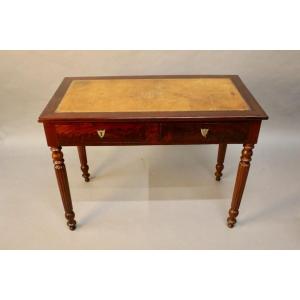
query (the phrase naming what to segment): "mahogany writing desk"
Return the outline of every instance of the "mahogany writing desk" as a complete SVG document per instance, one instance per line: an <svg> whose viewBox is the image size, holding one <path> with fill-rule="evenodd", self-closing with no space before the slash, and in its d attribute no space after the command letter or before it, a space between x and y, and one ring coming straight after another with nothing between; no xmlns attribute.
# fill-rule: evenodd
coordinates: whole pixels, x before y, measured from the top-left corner
<svg viewBox="0 0 300 300"><path fill-rule="evenodd" d="M237 75L225 75L223 76L169 76L115 77L71 77L65 78L40 116L38 122L43 122L48 145L51 149L55 171L68 225L72 231L76 228L75 214L73 210L67 175L62 152L62 146L77 146L84 179L88 182L89 176L85 146L126 145L167 145L190 144L219 144L215 176L217 181L221 179L227 144L244 144L239 164L229 215L227 221L228 227L233 228L239 212L239 208L249 169L253 149L258 139L261 121L268 117Z"/></svg>

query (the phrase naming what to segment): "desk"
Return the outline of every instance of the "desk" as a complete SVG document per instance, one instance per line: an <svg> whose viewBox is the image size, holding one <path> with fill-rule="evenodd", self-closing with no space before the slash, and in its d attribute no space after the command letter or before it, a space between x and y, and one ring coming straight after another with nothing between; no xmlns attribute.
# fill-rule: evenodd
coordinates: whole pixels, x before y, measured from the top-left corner
<svg viewBox="0 0 300 300"><path fill-rule="evenodd" d="M76 225L66 169L61 146L77 146L81 165L82 175L87 183L90 177L85 146L127 145L168 145L191 144L219 144L215 176L216 180L220 181L222 173L227 144L244 144L239 164L227 225L232 228L236 222L243 193L249 169L254 146L257 142L262 120L268 117L237 75L230 75L214 76L209 76L135 76L113 77L69 77L65 78L40 116L38 121L43 123L48 146L50 146L55 171L69 229L75 231Z"/></svg>

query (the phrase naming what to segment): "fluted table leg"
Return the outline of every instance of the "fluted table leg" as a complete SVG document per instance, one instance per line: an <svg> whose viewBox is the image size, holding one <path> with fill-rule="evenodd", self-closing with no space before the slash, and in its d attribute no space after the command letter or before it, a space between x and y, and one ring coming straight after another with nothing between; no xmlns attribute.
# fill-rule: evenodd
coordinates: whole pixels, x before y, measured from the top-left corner
<svg viewBox="0 0 300 300"><path fill-rule="evenodd" d="M234 190L232 200L231 207L229 211L229 216L227 220L227 224L229 228L231 228L235 225L236 221L236 217L238 216L239 212L239 208L246 183L247 178L250 166L251 159L253 152L254 145L252 144L244 144L243 147L242 154L240 160Z"/></svg>
<svg viewBox="0 0 300 300"><path fill-rule="evenodd" d="M87 163L87 159L86 150L85 146L77 146L79 156L80 160L81 168L83 174L82 175L87 183L90 179L89 180L90 175L88 171L89 169L89 167Z"/></svg>
<svg viewBox="0 0 300 300"><path fill-rule="evenodd" d="M63 204L65 212L65 216L67 220L67 226L68 224L70 230L75 230L76 226L75 215L73 210L71 197L68 180L62 152L61 147L57 147L57 148L52 147L51 149L54 166L58 184Z"/></svg>
<svg viewBox="0 0 300 300"><path fill-rule="evenodd" d="M219 182L222 176L222 171L224 168L224 161L226 152L227 144L219 144L218 155L217 159L216 170L215 174L217 182L218 180Z"/></svg>

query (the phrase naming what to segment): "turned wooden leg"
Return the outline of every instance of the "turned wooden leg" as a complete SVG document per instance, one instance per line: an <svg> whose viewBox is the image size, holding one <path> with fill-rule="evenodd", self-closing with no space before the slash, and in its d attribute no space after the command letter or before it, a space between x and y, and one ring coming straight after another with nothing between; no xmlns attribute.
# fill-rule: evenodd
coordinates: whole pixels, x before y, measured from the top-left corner
<svg viewBox="0 0 300 300"><path fill-rule="evenodd" d="M90 174L88 173L89 167L87 164L87 161L86 150L85 146L77 146L78 151L81 165L81 169L83 174L82 175L84 178L87 183L88 183Z"/></svg>
<svg viewBox="0 0 300 300"><path fill-rule="evenodd" d="M65 216L67 220L67 226L68 224L70 230L75 230L76 226L75 215L73 210L71 197L69 187L66 169L64 163L63 154L61 150L61 146L56 148L51 148L53 161L56 175L59 188L64 208L65 212Z"/></svg>
<svg viewBox="0 0 300 300"><path fill-rule="evenodd" d="M219 182L222 176L222 171L224 168L224 161L226 152L227 144L219 144L218 155L217 159L216 170L215 174L217 182L218 180Z"/></svg>
<svg viewBox="0 0 300 300"><path fill-rule="evenodd" d="M242 154L240 160L234 190L232 200L231 207L229 211L229 216L227 220L227 224L229 228L231 228L235 225L236 221L236 217L238 216L239 212L239 208L241 201L241 200L246 183L247 178L250 166L250 163L253 152L252 151L255 145L251 144L244 144L243 147Z"/></svg>

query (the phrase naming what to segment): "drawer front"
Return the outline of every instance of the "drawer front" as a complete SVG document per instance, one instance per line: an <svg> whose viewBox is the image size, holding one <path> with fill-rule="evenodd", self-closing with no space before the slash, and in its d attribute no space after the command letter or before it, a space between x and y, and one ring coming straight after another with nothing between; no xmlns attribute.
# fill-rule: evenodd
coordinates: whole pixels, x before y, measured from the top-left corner
<svg viewBox="0 0 300 300"><path fill-rule="evenodd" d="M197 144L232 143L245 143L249 134L250 127L249 123L204 123L191 122L177 123L173 123L168 123L161 125L161 138L164 143L175 144Z"/></svg>
<svg viewBox="0 0 300 300"><path fill-rule="evenodd" d="M46 135L49 146L69 146L84 145L88 146L107 145L143 145L172 144L195 144L244 143L256 143L260 126L260 122L220 122L216 123L202 122L179 122L170 121L166 122L96 122L74 123L49 125L45 126Z"/></svg>
<svg viewBox="0 0 300 300"><path fill-rule="evenodd" d="M94 145L117 144L137 144L145 142L146 138L146 124L130 123L82 123L78 124L66 124L56 125L56 133L58 141L62 145Z"/></svg>

